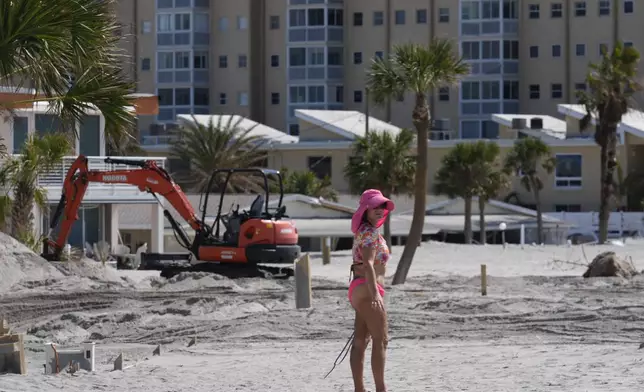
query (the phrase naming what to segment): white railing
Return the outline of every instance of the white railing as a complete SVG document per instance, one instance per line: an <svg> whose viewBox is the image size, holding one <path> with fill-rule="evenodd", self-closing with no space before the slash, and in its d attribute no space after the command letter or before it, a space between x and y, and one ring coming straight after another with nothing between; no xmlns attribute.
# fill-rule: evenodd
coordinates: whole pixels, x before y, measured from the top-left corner
<svg viewBox="0 0 644 392"><path fill-rule="evenodd" d="M609 232L613 235L621 235L629 232L644 235L644 212L611 212L609 217L608 226ZM598 212L543 212L547 215L562 220L575 226L571 231L597 232L599 224L599 216Z"/></svg>
<svg viewBox="0 0 644 392"><path fill-rule="evenodd" d="M69 156L64 158L62 163L57 165L49 171L38 177L38 184L43 187L48 191L59 192L62 188L67 171L76 159L76 156ZM116 184L90 183L87 191L88 195L96 194L100 194L112 196L141 196L146 194L140 191L136 186L127 184ZM107 171L124 170L135 170L140 167L121 164L109 164L104 162L106 157L94 156L88 157L88 164L89 170ZM162 157L146 157L127 156L123 157L110 157L116 159L139 160L153 160L161 167L165 167L166 158Z"/></svg>
<svg viewBox="0 0 644 392"><path fill-rule="evenodd" d="M166 146L170 144L174 140L175 136L169 135L141 135L141 146Z"/></svg>

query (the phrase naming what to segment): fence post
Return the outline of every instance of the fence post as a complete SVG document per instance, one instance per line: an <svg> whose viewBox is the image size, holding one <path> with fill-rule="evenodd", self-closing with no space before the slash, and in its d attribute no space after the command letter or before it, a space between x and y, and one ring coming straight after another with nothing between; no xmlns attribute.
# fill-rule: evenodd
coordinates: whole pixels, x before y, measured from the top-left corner
<svg viewBox="0 0 644 392"><path fill-rule="evenodd" d="M295 262L295 269L294 273L295 281L295 301L297 309L310 308L312 300L311 279L310 259L308 253L306 253Z"/></svg>

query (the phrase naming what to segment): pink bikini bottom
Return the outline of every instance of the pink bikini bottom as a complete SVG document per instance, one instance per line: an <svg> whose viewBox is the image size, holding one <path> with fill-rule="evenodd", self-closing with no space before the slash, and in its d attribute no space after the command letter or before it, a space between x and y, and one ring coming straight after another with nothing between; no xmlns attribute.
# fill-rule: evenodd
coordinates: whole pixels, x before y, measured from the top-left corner
<svg viewBox="0 0 644 392"><path fill-rule="evenodd" d="M362 284L366 284L367 282L366 278L357 278L353 280L352 280L349 287L348 292L348 298L351 303L352 291L358 286ZM385 291L383 287L378 283L376 283L378 291L383 298L385 294Z"/></svg>

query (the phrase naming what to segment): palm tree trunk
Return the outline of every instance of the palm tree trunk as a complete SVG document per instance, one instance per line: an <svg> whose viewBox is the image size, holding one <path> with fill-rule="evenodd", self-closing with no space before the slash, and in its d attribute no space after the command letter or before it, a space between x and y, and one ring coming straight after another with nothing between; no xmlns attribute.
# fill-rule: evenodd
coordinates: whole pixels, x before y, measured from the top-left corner
<svg viewBox="0 0 644 392"><path fill-rule="evenodd" d="M464 198L464 205L465 203L464 210L464 240L465 244L472 244L472 197L468 196Z"/></svg>
<svg viewBox="0 0 644 392"><path fill-rule="evenodd" d="M416 94L415 105L412 116L413 122L417 132L417 163L415 177L415 193L413 217L407 240L392 282L393 285L404 283L410 268L416 250L422 238L425 217L428 168L428 131L430 120L429 108L427 104L426 96L424 92L420 92Z"/></svg>
<svg viewBox="0 0 644 392"><path fill-rule="evenodd" d="M479 218L479 236L480 236L479 240L480 244L485 245L486 243L486 231L485 214L485 210L484 212L486 202L485 198L478 196Z"/></svg>
<svg viewBox="0 0 644 392"><path fill-rule="evenodd" d="M616 156L616 147L617 141L616 132L616 128L607 124L606 137L606 142L600 146L601 156L601 188L600 197L599 220L599 243L602 244L607 241L608 231L608 223L610 215L610 202L614 180Z"/></svg>
<svg viewBox="0 0 644 392"><path fill-rule="evenodd" d="M542 206L540 200L540 196L539 191L535 184L531 184L531 188L533 189L534 198L536 207L537 219L537 236L539 244L543 243L543 227L542 210Z"/></svg>
<svg viewBox="0 0 644 392"><path fill-rule="evenodd" d="M14 190L14 201L12 205L11 216L11 235L15 238L19 240L23 239L25 235L31 234L33 231L33 210L35 195L32 189L28 186L18 184Z"/></svg>

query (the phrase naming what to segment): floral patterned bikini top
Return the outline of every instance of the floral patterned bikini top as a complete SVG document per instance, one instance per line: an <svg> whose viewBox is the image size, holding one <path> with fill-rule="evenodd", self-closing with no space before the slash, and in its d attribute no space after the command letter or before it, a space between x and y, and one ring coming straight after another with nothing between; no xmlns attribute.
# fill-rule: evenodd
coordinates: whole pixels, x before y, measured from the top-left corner
<svg viewBox="0 0 644 392"><path fill-rule="evenodd" d="M376 246L376 252L374 261L379 264L386 265L390 257L390 251L384 238L379 233L378 229L367 223L363 223L354 235L353 247L352 250L354 263L360 263L363 261L362 256L362 247Z"/></svg>

